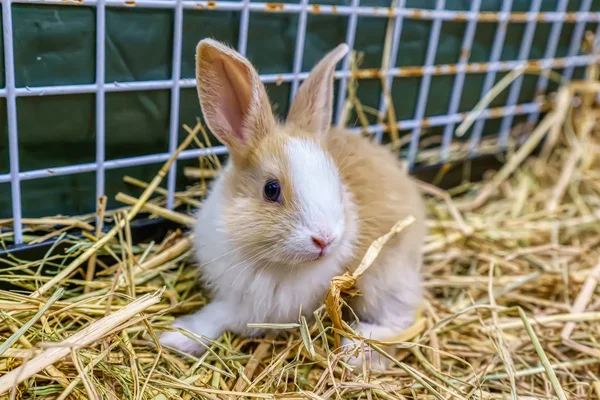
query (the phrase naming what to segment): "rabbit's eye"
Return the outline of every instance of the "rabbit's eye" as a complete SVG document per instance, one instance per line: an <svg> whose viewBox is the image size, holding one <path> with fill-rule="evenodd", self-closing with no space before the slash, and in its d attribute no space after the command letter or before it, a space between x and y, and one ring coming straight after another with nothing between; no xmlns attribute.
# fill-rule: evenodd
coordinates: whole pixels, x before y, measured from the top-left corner
<svg viewBox="0 0 600 400"><path fill-rule="evenodd" d="M271 202L280 202L281 198L281 190L279 182L275 180L270 180L266 182L263 190L265 199Z"/></svg>

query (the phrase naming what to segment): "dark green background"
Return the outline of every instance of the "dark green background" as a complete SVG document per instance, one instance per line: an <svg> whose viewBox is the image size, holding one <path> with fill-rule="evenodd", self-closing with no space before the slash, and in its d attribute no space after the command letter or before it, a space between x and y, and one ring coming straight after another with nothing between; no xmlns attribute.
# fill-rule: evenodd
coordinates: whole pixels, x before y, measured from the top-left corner
<svg viewBox="0 0 600 400"><path fill-rule="evenodd" d="M95 8L79 6L40 6L19 4L12 6L17 87L93 83L95 76ZM21 98L17 99L20 165L21 171L95 161L95 94ZM173 9L106 8L106 82L157 80L170 79L173 30ZM167 152L170 99L170 90L106 94L106 160L157 153ZM92 212L95 204L95 177L94 172L22 182L23 214L29 217L57 214L74 214ZM251 13L247 55L263 74L291 72L298 15ZM194 77L194 47L201 38L212 37L237 45L240 12L185 10L183 27L182 78ZM347 16L308 15L303 70L308 71L321 56L338 44L345 41ZM424 63L432 22L404 19L397 66L418 66ZM387 18L359 17L355 49L365 52L363 68L380 67ZM436 64L457 63L466 26L465 22L443 22ZM410 119L414 115L420 78L395 79L392 90L398 119ZM454 76L435 76L432 81L426 116L447 114ZM154 176L160 165L106 171L106 191L111 199L120 190L133 191L122 183L122 176L128 174L147 181ZM489 59L496 23L479 23L477 29L470 62L484 62ZM484 74L468 74L459 111L469 111L479 100ZM180 122L193 125L200 112L195 89L183 89L181 95ZM509 24L501 60L516 60L524 30L524 24ZM5 100L0 101L0 174L9 172L9 162ZM538 23L530 56L533 60L543 58L551 23ZM378 80L360 81L359 95L365 105L377 107L381 87ZM287 112L290 84L271 85L267 88L279 114ZM566 57L574 25L564 23L556 57ZM0 217L10 216L10 184L0 184ZM519 102L532 101L537 76L525 77ZM407 0L407 8L435 8L435 0ZM445 8L453 10L469 10L470 1L448 0ZM482 0L482 11L496 11L501 8L502 0ZM390 0L362 0L361 6L389 6ZM530 1L514 0L513 11L528 11ZM485 133L497 133L499 120L486 122ZM543 11L556 10L557 0L543 0ZM323 0L310 3L347 5L351 0ZM571 0L568 11L578 11L582 0ZM4 60L0 58L0 85L4 86ZM180 172L177 183L180 188L190 183ZM425 130L424 135L439 134L443 127ZM504 105L506 98L504 93L491 106ZM593 10L600 11L600 0L595 0ZM193 161L179 163L180 169ZM595 30L595 23L586 28Z"/></svg>

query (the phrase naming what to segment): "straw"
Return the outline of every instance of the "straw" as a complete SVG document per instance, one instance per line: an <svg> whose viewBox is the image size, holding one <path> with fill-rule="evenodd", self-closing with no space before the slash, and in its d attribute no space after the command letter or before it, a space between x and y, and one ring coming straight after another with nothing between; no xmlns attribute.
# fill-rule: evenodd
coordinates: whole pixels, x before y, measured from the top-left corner
<svg viewBox="0 0 600 400"><path fill-rule="evenodd" d="M194 224L195 220L194 218L184 214L182 214L150 203L146 203L140 208L143 210L159 216L165 219L184 225L190 226ZM136 205L139 201L139 199L133 197L120 192L115 197L116 200L122 203L130 205Z"/></svg>
<svg viewBox="0 0 600 400"><path fill-rule="evenodd" d="M201 202L189 197L185 194L179 193L175 193L175 197L182 202L190 205L195 207L199 207L203 204ZM128 176L124 176L123 181L134 186L144 189L148 187L148 183L140 180L133 177ZM168 191L161 187L157 187L154 192L164 196L168 196Z"/></svg>
<svg viewBox="0 0 600 400"><path fill-rule="evenodd" d="M577 296L571 310L572 313L580 313L584 311L591 299L600 279L600 260L586 280L581 290ZM565 325L560 337L564 340L569 339L576 325L576 322L570 322Z"/></svg>
<svg viewBox="0 0 600 400"><path fill-rule="evenodd" d="M415 221L414 217L410 216L397 222L388 233L380 237L371 244L361 262L354 272L334 277L329 288L325 298L325 302L326 308L335 328L341 330L347 330L342 322L342 298L341 300L342 293L349 293L360 276L370 267L377 257L384 246L389 240Z"/></svg>
<svg viewBox="0 0 600 400"><path fill-rule="evenodd" d="M61 298L64 293L64 289L59 288L48 300L33 317L29 320L3 343L0 346L0 356L6 352L31 326L40 319L45 312L57 301Z"/></svg>
<svg viewBox="0 0 600 400"><path fill-rule="evenodd" d="M551 382L553 388L555 392L560 400L566 400L567 398L553 369L537 336L534 331L525 314L519 306L518 310L527 332L531 339L536 351Z"/></svg>
<svg viewBox="0 0 600 400"><path fill-rule="evenodd" d="M14 398L84 399L93 398L149 400L262 398L277 399L357 399L583 398L600 394L598 331L600 327L600 125L600 113L594 100L600 91L596 71L588 71L586 81L564 84L556 101L546 103L547 118L523 137L510 137L507 163L497 171L488 171L483 182L470 182L467 167L461 186L447 190L419 182L428 212L428 232L422 249L424 298L413 324L397 337L380 342L359 337L341 316L341 309L352 315L346 296L358 295L355 284L364 274L375 273L373 263L389 238L402 233L412 219L403 220L369 247L360 265L347 265L348 273L334 279L322 306L288 322L256 321L250 326L268 331L267 337L245 337L228 331L211 342L201 358L160 347L157 337L179 316L193 313L211 301L194 258L194 234L187 229L193 222L192 207L200 207L212 176L218 176L222 168L214 155L200 157L194 169L208 172L175 195L176 210L166 209L166 192L157 185L168 166L149 183L132 176L123 180L145 192L118 194L127 206L80 217L52 216L28 225L24 236L27 243L59 239L36 259L21 259L18 252L0 258L0 282L10 288L0 293L0 381ZM132 232L131 215L140 221L161 215L177 225L157 241L137 240ZM358 351L377 352L394 362L387 372L374 371L367 361L356 369L347 364L346 357ZM209 147L208 136L198 125L185 143L200 148ZM132 304L162 291L162 295L137 314L129 314ZM84 230L95 220L111 227L109 239L98 229ZM422 162L438 162L439 150L420 151ZM358 349L338 344L340 334L358 341ZM456 140L449 154L459 158L465 149ZM0 233L0 246L12 243L12 232ZM495 152L493 139L484 139L484 151ZM353 108L361 102L357 97L349 96ZM123 315L122 322L109 322L114 315ZM380 290L397 290L383 284ZM359 107L365 114L372 111L367 107ZM542 147L538 156L532 150Z"/></svg>
<svg viewBox="0 0 600 400"><path fill-rule="evenodd" d="M107 198L106 196L102 196L102 197L98 199L97 210L97 215L96 219L97 221L95 235L97 239L101 236L103 227L104 219L104 215L106 210ZM93 279L95 275L97 255L95 252L88 261L86 277L88 281ZM86 287L83 292L85 293L89 292L90 288Z"/></svg>
<svg viewBox="0 0 600 400"><path fill-rule="evenodd" d="M129 212L124 220L109 231L92 246L73 261L50 281L45 284L31 295L35 298L42 295L55 285L59 283L94 254L98 249L106 244L110 240L117 235L120 229L125 225L126 221L131 221L137 214L152 194L154 190L160 183L164 177L168 172L171 165L177 158L178 154L186 148L200 129L198 127L187 137L162 167L157 175L150 184L144 191L137 203Z"/></svg>
<svg viewBox="0 0 600 400"><path fill-rule="evenodd" d="M69 354L71 348L84 347L100 339L113 329L130 321L132 317L160 301L161 292L144 296L133 302L125 308L99 320L62 342L58 343L56 347L52 347L38 355L20 368L12 371L0 378L0 394L4 393L12 387L25 380Z"/></svg>

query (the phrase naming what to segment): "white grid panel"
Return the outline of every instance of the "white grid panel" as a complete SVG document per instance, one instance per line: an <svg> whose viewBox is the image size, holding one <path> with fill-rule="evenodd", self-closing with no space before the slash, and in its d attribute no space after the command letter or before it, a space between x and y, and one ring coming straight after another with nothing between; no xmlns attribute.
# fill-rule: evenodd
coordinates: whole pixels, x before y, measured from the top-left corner
<svg viewBox="0 0 600 400"><path fill-rule="evenodd" d="M394 18L394 22L392 34L392 41L390 46L390 50L389 62L387 66L385 66L388 71L391 66L396 65L399 44L402 31L403 22L403 18L401 14L397 14ZM392 89L393 77L388 74L385 78L385 85L382 89L379 102L379 108L378 110L380 118L383 116L389 104L387 104L387 100L386 89L390 94ZM381 143L383 136L383 129L379 129L375 131L376 142ZM399 11L405 8L406 0L398 0L396 7Z"/></svg>
<svg viewBox="0 0 600 400"><path fill-rule="evenodd" d="M509 20L509 13L511 9L513 0L504 0L493 43L490 59L491 62L497 62L500 60L504 44L505 37ZM484 127L485 121L486 120L480 119L474 125L471 136L470 151L471 155L475 155L479 146ZM490 91L495 81L497 72L499 72L489 69L486 74L481 94L481 98Z"/></svg>
<svg viewBox="0 0 600 400"><path fill-rule="evenodd" d="M4 43L4 48L6 84L5 94L7 101L7 114L9 137L9 146L10 168L9 180L11 184L11 194L13 225L16 243L21 243L22 239L22 227L20 178L19 167L18 134L16 100L15 76L12 20L11 6L10 2L2 2L2 8Z"/></svg>
<svg viewBox="0 0 600 400"><path fill-rule="evenodd" d="M432 29L430 35L425 62L425 68L431 68L435 63L440 36L442 20L439 18L434 18ZM430 86L432 74L427 71L423 76L421 80L415 115L415 120L421 120L424 118ZM421 133L421 126L417 126L412 130L411 135L408 156L408 165L412 170L417 154L419 141ZM445 4L445 0L436 0L436 6L435 11L443 11Z"/></svg>
<svg viewBox="0 0 600 400"><path fill-rule="evenodd" d="M551 58L555 57L563 24L563 20L553 21L548 42L544 56L546 58ZM537 82L536 91L538 93L543 93L546 91L548 83L548 77L545 75L540 75ZM528 116L527 123L532 126L537 123L539 116L539 112L534 112ZM565 12L568 5L568 0L560 0L557 6L557 12ZM543 69L547 71L549 69Z"/></svg>
<svg viewBox="0 0 600 400"><path fill-rule="evenodd" d="M103 68L105 61L105 33L106 29L105 22L105 0L99 0L97 5L96 22L97 29L96 32L96 83L97 87L96 94L96 107L95 109L96 121L96 198L98 199L105 195L105 170L104 166L105 158L105 92L104 88L105 80L105 68Z"/></svg>
<svg viewBox="0 0 600 400"><path fill-rule="evenodd" d="M454 114L458 111L462 94L466 74L463 69L469 60L473 43L475 36L477 20L472 19L468 21L461 48L461 53L458 64L461 69L456 75L452 91L448 113L450 115ZM450 123L446 125L443 133L442 144L440 152L440 157L442 161L446 161L449 156L450 147L455 127L455 123ZM473 0L470 12L476 13L480 10L481 0Z"/></svg>
<svg viewBox="0 0 600 400"><path fill-rule="evenodd" d="M519 61L524 61L528 59L533 41L537 23L537 15L540 10L542 0L532 0L528 21L526 25L524 34L518 56ZM514 117L513 115L507 115L502 118L499 139L499 147L504 148L507 146L509 137L510 129L512 125ZM509 106L513 106L517 104L519 97L523 81L523 77L521 74L511 85L508 97L507 104Z"/></svg>
<svg viewBox="0 0 600 400"><path fill-rule="evenodd" d="M294 77L292 83L290 94L290 103L295 96L300 84L299 74L301 73L303 59L307 20L307 11L309 0L301 0L302 9L300 13L296 38L296 44L294 57L293 72Z"/></svg>
<svg viewBox="0 0 600 400"><path fill-rule="evenodd" d="M169 154L173 154L176 150L178 146L177 139L178 139L179 123L180 93L181 58L182 54L183 0L176 0L176 6L174 14L174 31L173 48L172 71L172 83L170 113L169 138L169 146L168 148ZM168 192L167 199L167 206L170 210L173 208L176 183L176 171L177 165L176 161L170 167L167 183L167 188Z"/></svg>
<svg viewBox="0 0 600 400"><path fill-rule="evenodd" d="M584 33L586 22L585 20L578 20L575 26L575 29L571 38L568 56L575 56L579 51ZM563 78L567 80L571 80L574 70L574 66L567 66L563 72ZM589 11L592 5L592 0L583 0L580 9L580 13L584 13Z"/></svg>
<svg viewBox="0 0 600 400"><path fill-rule="evenodd" d="M347 28L346 43L352 51L354 44L358 15L358 8L360 0L352 0L351 11L349 15L349 19ZM348 78L345 75L340 78L339 88L336 111L336 124L339 124L341 120L345 103L345 96ZM347 75L350 68L351 53L349 52L342 61L342 71Z"/></svg>
<svg viewBox="0 0 600 400"><path fill-rule="evenodd" d="M387 87L391 89L393 79L411 75L407 69L395 67L404 19L420 19L433 21L425 63L421 71L421 80L414 119L396 121L398 130L411 130L408 159L411 166L416 159L420 135L425 125L444 127L440 159L447 160L454 128L465 116L457 111L467 73L486 72L483 92L487 92L494 82L498 73L529 65L528 58L537 22L553 23L543 60L534 60L543 69L564 68L564 77L570 79L575 68L599 61L595 56L577 55L586 23L600 22L600 12L590 12L592 0L583 0L578 12L566 12L567 0L560 0L555 12L539 12L541 0L533 0L530 12L524 13L511 12L512 0L504 0L502 12L479 12L481 0L474 1L469 11L457 11L445 10L445 0L437 0L434 10L420 10L405 8L405 0L399 0L391 8L360 6L360 0L351 0L349 6L310 5L310 0L301 0L296 4L280 4L243 1L137 0L79 0L75 1L53 0L2 0L6 88L0 89L0 97L6 98L10 157L10 173L0 175L0 183L10 183L15 240L17 244L22 242L21 181L88 172L96 172L96 196L103 196L105 191L105 171L133 166L159 163L167 160L177 146L181 89L195 87L195 79L181 79L182 42L184 9L204 9L208 12L229 11L241 11L238 48L243 55L247 51L250 12L263 12L295 14L299 15L292 72L284 74L263 74L260 79L266 83L291 82L291 97L295 95L301 81L309 74L302 70L308 14L348 16L346 43L353 49L359 16L380 17L383 24L393 18L392 45L389 68L376 74L385 79ZM45 5L87 6L96 8L96 72L94 84L30 87L16 87L13 42L12 5L17 3ZM78 94L82 93L96 93L96 162L28 171L19 171L19 157L16 97ZM105 83L105 61L106 7L130 7L133 3L138 8L160 8L173 9L174 19L172 73L170 80ZM171 93L168 153L105 161L105 93L170 89ZM477 151L486 119L503 117L499 144L505 144L514 116L527 115L530 121L537 121L542 105L534 101L524 104L517 104L522 81L518 80L511 86L507 106L486 110L478 116L471 138L470 149L474 155ZM434 65L443 21L462 21L466 23L461 55L457 65ZM448 114L425 118L425 111L430 90L431 79L435 75L455 75ZM485 63L469 63L469 56L478 22L498 23L490 60ZM506 28L509 23L527 24L517 61L500 62ZM347 81L350 76L350 55L342 61L342 69L334 74L340 81L336 116L340 118L344 104ZM567 58L555 58L560 33L564 23L575 23ZM226 148L219 146L214 148L187 150L180 154L179 160L188 159L211 153L226 154ZM175 164L170 171L167 183L168 194L167 199L168 207L173 207L176 179ZM367 128L380 140L386 127L380 123ZM548 80L540 77L537 86L539 92L546 91ZM382 93L378 108L381 113L385 108L385 97Z"/></svg>

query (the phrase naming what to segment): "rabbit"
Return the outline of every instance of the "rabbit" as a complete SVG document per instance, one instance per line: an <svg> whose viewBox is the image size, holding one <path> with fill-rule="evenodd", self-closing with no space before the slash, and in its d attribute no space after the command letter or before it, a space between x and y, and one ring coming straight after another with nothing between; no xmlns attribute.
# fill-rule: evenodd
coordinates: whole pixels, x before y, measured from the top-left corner
<svg viewBox="0 0 600 400"><path fill-rule="evenodd" d="M203 283L213 300L197 312L177 319L173 325L202 337L197 342L174 330L160 336L160 343L198 356L205 350L207 342L227 330L250 338L265 334L248 323L296 323L301 314L309 318L322 304L332 278L357 267L372 241L389 231L397 221L412 215L416 221L388 243L371 266L356 283L361 295L351 298L350 304L359 321L356 330L366 338L385 340L396 336L413 323L422 298L420 275L421 249L425 234L425 209L417 185L400 166L400 162L390 151L367 138L331 126L335 65L350 51L346 44L339 45L318 63L300 87L291 105L286 121L278 121L273 113L266 90L252 64L234 50L214 39L204 39L198 43L196 54L196 78L201 107L208 127L229 150L229 161L213 185L198 214L195 229L195 249ZM385 369L390 365L384 358L372 356L365 360L375 369ZM354 365L361 365L366 351L354 351L347 360ZM346 340L342 343L356 349L352 342Z"/></svg>

